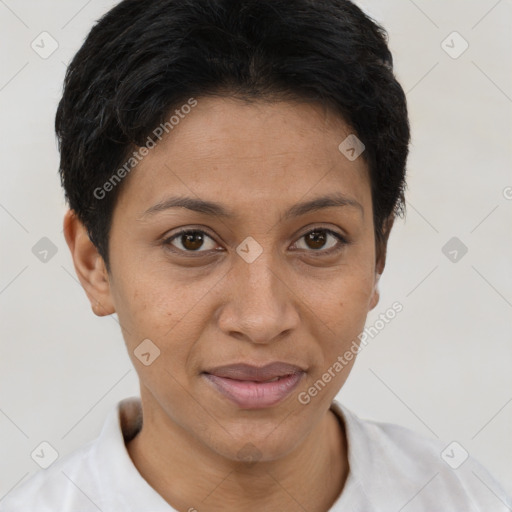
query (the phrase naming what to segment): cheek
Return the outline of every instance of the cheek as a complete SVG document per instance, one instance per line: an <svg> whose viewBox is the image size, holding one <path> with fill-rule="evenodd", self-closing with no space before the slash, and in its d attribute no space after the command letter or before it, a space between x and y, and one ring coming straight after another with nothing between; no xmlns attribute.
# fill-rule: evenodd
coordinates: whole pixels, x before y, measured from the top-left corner
<svg viewBox="0 0 512 512"><path fill-rule="evenodd" d="M191 313L203 294L195 286L185 286L162 272L158 273L144 274L140 273L125 280L120 285L116 286L114 294L117 314L122 327L125 333L125 340L130 345L135 344L146 338L152 339L159 346L163 346L166 341L175 337L175 332L182 330L187 323L187 318Z"/></svg>
<svg viewBox="0 0 512 512"><path fill-rule="evenodd" d="M368 305L374 292L375 278L373 271L373 263L369 260L365 261L360 259L352 264L343 265L336 269L330 274L328 279L317 282L313 279L307 282L307 302L317 311L320 316L334 326L351 324L365 318L368 311Z"/></svg>
<svg viewBox="0 0 512 512"><path fill-rule="evenodd" d="M317 286L313 283L309 286L308 301L315 313L316 322L315 337L321 341L323 357L323 367L328 367L336 360L337 356L343 354L352 347L356 347L359 343L359 336L364 328L374 288L373 264L369 258L365 260L359 258L357 263L340 267L339 271L332 275L330 280L321 286ZM354 360L347 367L343 374L348 374Z"/></svg>

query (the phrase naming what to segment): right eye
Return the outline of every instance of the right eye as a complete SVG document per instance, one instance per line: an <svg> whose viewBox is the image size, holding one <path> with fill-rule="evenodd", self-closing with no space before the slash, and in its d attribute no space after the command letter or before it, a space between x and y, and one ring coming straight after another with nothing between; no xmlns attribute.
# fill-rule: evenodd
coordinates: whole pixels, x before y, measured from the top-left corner
<svg viewBox="0 0 512 512"><path fill-rule="evenodd" d="M197 252L205 253L213 250L217 245L213 239L204 231L196 229L185 229L187 230L182 230L165 239L162 243L174 252L191 253L199 253ZM205 244L206 239L211 241L206 250L200 250ZM176 242L179 245L175 245Z"/></svg>

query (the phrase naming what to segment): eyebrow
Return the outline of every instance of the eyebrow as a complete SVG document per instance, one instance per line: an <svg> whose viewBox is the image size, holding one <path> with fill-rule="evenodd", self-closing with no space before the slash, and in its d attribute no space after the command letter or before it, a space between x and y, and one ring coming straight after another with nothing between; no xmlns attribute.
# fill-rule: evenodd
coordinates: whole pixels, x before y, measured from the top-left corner
<svg viewBox="0 0 512 512"><path fill-rule="evenodd" d="M143 213L139 218L140 219L174 208L180 207L203 214L212 216L216 216L227 219L232 219L240 217L235 212L218 203L189 197L170 197L152 206ZM327 208L336 207L351 207L360 210L361 216L364 217L364 207L357 201L340 193L336 193L322 196L305 202L298 203L290 208L281 216L280 220L285 220L312 212Z"/></svg>

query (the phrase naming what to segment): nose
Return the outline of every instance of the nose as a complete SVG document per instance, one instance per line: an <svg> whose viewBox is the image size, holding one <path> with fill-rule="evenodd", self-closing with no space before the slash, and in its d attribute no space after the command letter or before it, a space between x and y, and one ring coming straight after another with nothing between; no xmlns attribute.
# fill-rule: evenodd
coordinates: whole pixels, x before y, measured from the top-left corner
<svg viewBox="0 0 512 512"><path fill-rule="evenodd" d="M283 270L283 266L274 261L273 256L265 251L255 261L248 263L241 258L237 259L224 285L223 296L226 298L218 312L218 325L223 332L240 340L244 339L257 344L268 344L287 334L291 333L298 327L300 316L297 309L298 299L288 274Z"/></svg>

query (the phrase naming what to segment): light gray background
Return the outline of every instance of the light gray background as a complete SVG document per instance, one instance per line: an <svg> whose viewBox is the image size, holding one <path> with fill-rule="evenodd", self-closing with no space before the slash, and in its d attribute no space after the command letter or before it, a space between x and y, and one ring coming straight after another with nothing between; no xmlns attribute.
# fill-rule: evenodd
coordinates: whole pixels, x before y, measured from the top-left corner
<svg viewBox="0 0 512 512"><path fill-rule="evenodd" d="M405 308L362 352L352 374L338 398L362 417L402 424L425 435L458 442L485 465L512 494L512 271L511 215L512 206L511 135L512 91L512 2L508 0L365 0L358 3L388 30L398 77L407 92L413 136L409 165L408 214L406 220L398 220L391 235L387 267L381 282L381 303L368 319L368 326L397 299ZM76 277L61 230L65 206L57 172L58 156L53 130L54 115L66 66L96 19L116 2L104 0L0 0L0 85L1 167L0 212L1 238L0 292L1 324L0 391L0 498L39 469L29 455L43 440L48 442L63 456L97 435L109 410L121 398L139 393L136 374L128 358L116 317L96 318ZM42 59L29 45L42 31L48 31L60 46L48 59ZM455 60L440 45L455 30L469 43L469 48ZM31 248L44 236L57 246L58 253L45 264L35 257ZM442 248L454 235L469 248L467 254L454 263L443 254ZM448 38L453 53L462 48L460 39Z"/></svg>

